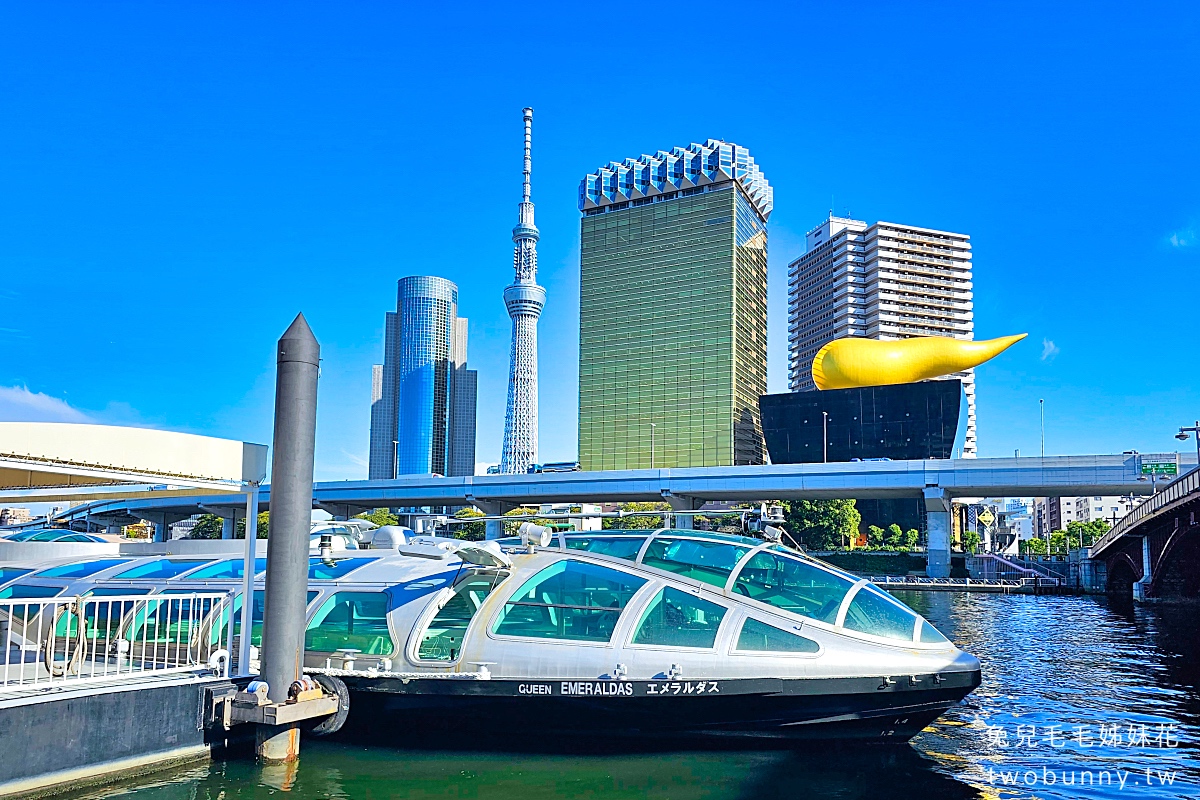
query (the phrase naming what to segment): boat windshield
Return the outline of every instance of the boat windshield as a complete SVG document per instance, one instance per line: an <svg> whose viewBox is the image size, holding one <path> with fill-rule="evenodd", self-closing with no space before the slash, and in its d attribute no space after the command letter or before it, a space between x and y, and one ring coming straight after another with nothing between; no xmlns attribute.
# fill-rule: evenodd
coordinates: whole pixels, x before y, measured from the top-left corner
<svg viewBox="0 0 1200 800"><path fill-rule="evenodd" d="M737 565L752 549L754 545L720 540L681 538L660 535L652 540L643 555L641 563L715 586L723 587Z"/></svg>
<svg viewBox="0 0 1200 800"><path fill-rule="evenodd" d="M597 536L571 536L566 538L566 547L571 550L581 550L602 555L606 555L631 561L635 560L648 536L595 535Z"/></svg>
<svg viewBox="0 0 1200 800"><path fill-rule="evenodd" d="M41 578L84 578L106 569L126 563L130 559L101 559L99 560L61 565L43 570L34 576Z"/></svg>
<svg viewBox="0 0 1200 800"><path fill-rule="evenodd" d="M205 580L238 579L243 578L244 568L244 559L239 558L221 561L211 564L193 572L187 576L189 580ZM266 570L266 558L256 558L254 569L256 575Z"/></svg>

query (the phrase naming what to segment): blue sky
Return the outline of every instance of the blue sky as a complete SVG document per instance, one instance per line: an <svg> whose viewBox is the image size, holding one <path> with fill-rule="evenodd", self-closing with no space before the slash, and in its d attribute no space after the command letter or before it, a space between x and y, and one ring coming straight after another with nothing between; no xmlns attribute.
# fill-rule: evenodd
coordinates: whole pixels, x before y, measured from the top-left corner
<svg viewBox="0 0 1200 800"><path fill-rule="evenodd" d="M0 419L84 419L270 442L274 341L301 309L323 345L317 476L322 479L366 477L370 366L381 359L383 317L404 274L437 274L460 284L460 313L470 318L470 362L480 373L478 461L499 460L509 328L500 293L511 277L511 234L520 195L521 107L535 107L534 198L540 230L540 278L550 296L539 328L543 459L573 459L576 449L579 179L606 161L718 136L748 146L776 190L770 224L770 385L786 389L786 266L827 211L970 233L974 246L977 337L1028 331L1030 338L978 371L980 455L1038 452L1038 398L1046 398L1048 454L1174 449L1176 427L1200 417L1194 322L1200 297L1199 14L1192 4L797 4L717 6L428 4L48 3L0 6Z"/></svg>

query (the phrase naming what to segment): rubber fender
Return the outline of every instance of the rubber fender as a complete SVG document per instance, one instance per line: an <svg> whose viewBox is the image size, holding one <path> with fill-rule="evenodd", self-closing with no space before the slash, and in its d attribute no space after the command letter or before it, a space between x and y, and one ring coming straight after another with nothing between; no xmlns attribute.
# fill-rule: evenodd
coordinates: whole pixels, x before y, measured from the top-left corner
<svg viewBox="0 0 1200 800"><path fill-rule="evenodd" d="M338 710L333 714L322 719L306 721L305 731L317 736L327 736L338 732L346 723L350 709L350 699L348 689L345 683L337 677L323 674L317 674L310 676L327 694L338 697Z"/></svg>

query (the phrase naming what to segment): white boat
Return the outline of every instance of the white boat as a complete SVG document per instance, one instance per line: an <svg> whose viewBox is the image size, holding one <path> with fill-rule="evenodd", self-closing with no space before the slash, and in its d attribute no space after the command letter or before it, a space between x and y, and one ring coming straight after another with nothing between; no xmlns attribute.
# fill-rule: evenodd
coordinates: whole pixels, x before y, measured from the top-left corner
<svg viewBox="0 0 1200 800"><path fill-rule="evenodd" d="M980 665L912 610L874 585L783 545L747 537L673 529L557 534L531 546L514 539L480 542L403 535L390 547L325 553L310 560L305 666L327 685L342 683L350 694L350 714L386 715L424 732L442 726L495 725L506 731L627 736L908 739L980 684ZM240 595L242 559L225 556L113 556L6 565L0 571L0 599L99 594L117 596L222 591ZM223 609L187 623L202 626L214 644L227 641L229 614ZM252 644L259 644L265 559L257 560ZM239 636L241 596L233 600L234 636Z"/></svg>

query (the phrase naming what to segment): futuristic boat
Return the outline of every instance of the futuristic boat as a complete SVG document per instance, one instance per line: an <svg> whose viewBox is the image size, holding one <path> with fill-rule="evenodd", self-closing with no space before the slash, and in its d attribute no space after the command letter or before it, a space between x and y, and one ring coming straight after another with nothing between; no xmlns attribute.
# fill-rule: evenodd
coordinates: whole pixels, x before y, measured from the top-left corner
<svg viewBox="0 0 1200 800"><path fill-rule="evenodd" d="M874 585L780 544L742 536L673 529L557 534L530 525L534 539L482 542L402 536L390 546L311 558L305 669L349 690L351 717L383 715L389 728L488 726L511 733L672 737L908 739L980 684L980 662L955 647L927 621ZM0 598L101 594L109 596L241 591L241 558L226 556L101 557L5 566L0 572ZM225 642L231 604L237 637L241 596L198 621L214 643ZM251 643L259 644L265 559L259 558Z"/></svg>

